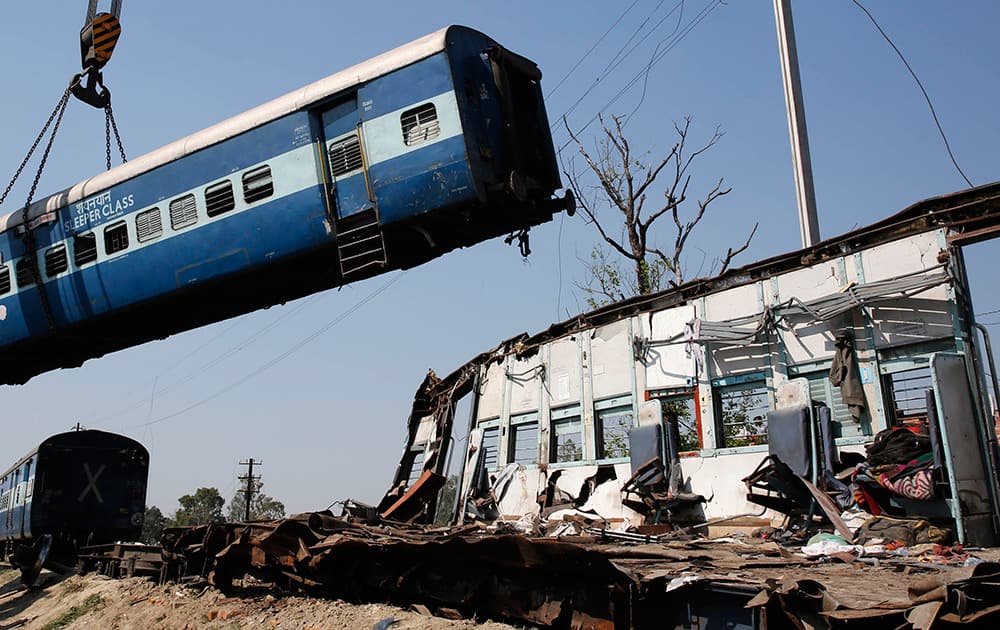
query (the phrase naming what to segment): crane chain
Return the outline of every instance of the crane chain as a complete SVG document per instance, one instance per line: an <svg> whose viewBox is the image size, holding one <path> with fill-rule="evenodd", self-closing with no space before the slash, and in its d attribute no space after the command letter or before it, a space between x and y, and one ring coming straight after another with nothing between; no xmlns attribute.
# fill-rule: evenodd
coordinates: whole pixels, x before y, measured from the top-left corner
<svg viewBox="0 0 1000 630"><path fill-rule="evenodd" d="M13 177L0 197L0 205L2 205L26 166L33 154L44 137L49 127L51 126L57 115L61 118L60 110L64 110L68 101L71 91L72 85L67 88L55 109L53 110L45 124L34 141L26 155L17 169Z"/></svg>
<svg viewBox="0 0 1000 630"><path fill-rule="evenodd" d="M56 324L46 292L41 280L41 276L38 264L37 251L37 245L33 228L30 223L29 210L50 153L71 93L72 84L66 90L27 155L4 194L0 199L0 204L6 196L50 126L52 130L47 142L21 214L25 243L24 249L29 271L38 290L41 303L50 331L56 330Z"/></svg>
<svg viewBox="0 0 1000 630"><path fill-rule="evenodd" d="M112 165L111 142L111 134L113 130L119 153L123 164L128 161L126 155L121 138L114 116L110 101L104 108L106 116L106 167L109 171Z"/></svg>

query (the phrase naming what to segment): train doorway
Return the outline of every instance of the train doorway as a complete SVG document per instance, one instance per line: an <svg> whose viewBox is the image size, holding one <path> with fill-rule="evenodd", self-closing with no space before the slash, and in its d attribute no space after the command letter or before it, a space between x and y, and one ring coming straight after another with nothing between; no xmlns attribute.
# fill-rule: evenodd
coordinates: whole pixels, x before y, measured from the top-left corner
<svg viewBox="0 0 1000 630"><path fill-rule="evenodd" d="M362 142L361 121L358 110L356 95L352 95L349 99L342 101L322 113L322 121L326 143L326 150L333 188L331 196L336 204L336 216L341 220L361 212L375 209L374 195L370 184L367 161Z"/></svg>

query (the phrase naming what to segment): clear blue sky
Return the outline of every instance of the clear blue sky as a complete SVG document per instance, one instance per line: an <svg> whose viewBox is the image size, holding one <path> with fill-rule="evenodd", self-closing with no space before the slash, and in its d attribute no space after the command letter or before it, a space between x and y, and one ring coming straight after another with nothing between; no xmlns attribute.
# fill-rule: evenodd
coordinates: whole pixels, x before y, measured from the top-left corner
<svg viewBox="0 0 1000 630"><path fill-rule="evenodd" d="M294 511L318 509L346 496L375 502L387 487L400 453L412 395L430 366L443 374L510 335L540 330L581 310L579 258L589 253L596 232L577 215L533 230L530 260L498 241L453 253L420 268L375 279L136 348L0 390L6 433L0 444L0 463L5 466L46 436L80 422L90 427L129 432L152 450L149 502L171 513L179 496L207 484L232 497L240 458L262 459L265 490ZM717 124L727 135L697 168L697 187L721 175L733 189L691 239L689 276L760 221L761 228L743 263L800 247L772 5L768 0L733 0L716 8L614 105L608 102L643 68L675 28L677 13L663 21L615 70L593 83L644 20L657 24L676 3L639 0L589 56L583 57L632 2L511 1L500 3L446 1L334 3L308 0L284 4L226 0L197 3L126 2L122 41L105 73L128 154L134 157L450 23L472 25L541 65L547 93L582 59L580 65L546 102L553 121L576 104L567 120L578 129L597 113L635 113L627 126L635 148L663 152L673 143L672 121L694 116L694 138L706 138ZM966 187L949 161L918 89L893 52L851 1L793 2L822 233L826 238L878 220L918 200ZM866 4L906 55L928 89L960 163L976 185L999 180L1000 42L995 36L1000 6L991 0L959 2L867 0ZM5 10L6 81L0 128L0 175L6 183L79 63L77 35L87 2L15 3ZM104 134L102 113L73 101L38 194L52 193L104 169ZM165 421L148 424L219 392L331 322L400 274L393 285L273 368L204 404ZM978 312L1000 309L994 276L997 245L988 242L969 251ZM685 1L683 25L710 3L706 0ZM15 210L27 194L23 181L0 210Z"/></svg>

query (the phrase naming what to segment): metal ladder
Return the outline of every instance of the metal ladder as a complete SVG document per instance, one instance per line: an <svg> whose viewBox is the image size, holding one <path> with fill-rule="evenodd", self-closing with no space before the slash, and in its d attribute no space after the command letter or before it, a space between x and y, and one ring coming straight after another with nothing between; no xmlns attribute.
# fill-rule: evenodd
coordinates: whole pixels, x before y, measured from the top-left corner
<svg viewBox="0 0 1000 630"><path fill-rule="evenodd" d="M387 263L387 257L383 235L377 211L372 208L354 214L340 220L338 225L337 238L338 255L342 277L349 278L370 267L383 268Z"/></svg>

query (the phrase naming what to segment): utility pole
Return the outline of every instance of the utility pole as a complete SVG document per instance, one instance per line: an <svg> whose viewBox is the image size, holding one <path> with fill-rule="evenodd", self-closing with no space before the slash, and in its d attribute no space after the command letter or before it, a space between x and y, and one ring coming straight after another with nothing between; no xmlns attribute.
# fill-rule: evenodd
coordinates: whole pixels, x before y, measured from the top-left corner
<svg viewBox="0 0 1000 630"><path fill-rule="evenodd" d="M256 461L251 456L250 460L238 462L242 466L248 466L247 474L238 476L239 481L245 481L246 485L244 490L245 502L245 510L244 521L250 521L251 503L253 496L257 491L257 486L256 482L260 479L259 475L253 475L254 465L262 465L263 461Z"/></svg>
<svg viewBox="0 0 1000 630"><path fill-rule="evenodd" d="M796 186L801 237L803 247L809 247L820 241L819 230L805 117L791 9L791 0L774 0L774 5L788 119Z"/></svg>

